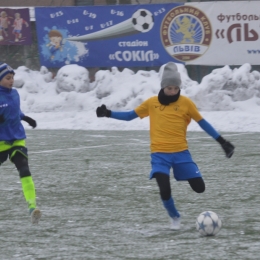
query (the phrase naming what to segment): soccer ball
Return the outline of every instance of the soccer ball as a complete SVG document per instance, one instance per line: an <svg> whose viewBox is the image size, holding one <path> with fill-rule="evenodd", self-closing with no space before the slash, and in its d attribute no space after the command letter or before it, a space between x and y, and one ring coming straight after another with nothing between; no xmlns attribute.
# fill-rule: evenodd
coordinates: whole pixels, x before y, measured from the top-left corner
<svg viewBox="0 0 260 260"><path fill-rule="evenodd" d="M221 220L215 212L209 211L204 211L206 212L202 212L197 218L196 224L196 228L201 235L204 236L213 236L217 234L220 230L222 226L222 222Z"/></svg>
<svg viewBox="0 0 260 260"><path fill-rule="evenodd" d="M154 24L154 19L152 14L149 10L143 9L138 9L132 16L132 23L135 29L140 32L145 33L151 30Z"/></svg>

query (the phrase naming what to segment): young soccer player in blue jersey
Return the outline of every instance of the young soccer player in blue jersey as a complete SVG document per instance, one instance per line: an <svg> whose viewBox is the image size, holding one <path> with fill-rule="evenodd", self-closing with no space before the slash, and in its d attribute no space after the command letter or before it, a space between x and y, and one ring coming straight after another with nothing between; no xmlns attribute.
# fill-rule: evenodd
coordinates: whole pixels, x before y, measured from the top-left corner
<svg viewBox="0 0 260 260"><path fill-rule="evenodd" d="M37 224L41 216L41 211L36 208L36 195L34 183L29 169L27 149L25 141L26 137L25 130L20 120L26 121L31 126L35 128L37 124L35 120L23 114L20 109L20 98L17 90L12 88L14 80L14 70L10 66L5 63L1 63L0 66L0 165L6 161L9 158L11 162L15 165L19 173L23 192L26 202L27 202L32 223Z"/></svg>
<svg viewBox="0 0 260 260"><path fill-rule="evenodd" d="M180 95L181 79L175 63L170 62L165 65L161 82L161 89L158 95L150 98L131 111L125 112L117 112L107 109L105 105L100 106L96 110L97 117L110 117L115 119L128 121L138 117L143 118L149 116L150 120L151 160L152 169L150 173L150 179L155 178L158 185L162 202L171 219L171 229L176 230L180 229L181 216L175 206L173 198L171 194L170 177L170 169L173 168L174 178L178 181L188 181L192 189L198 193L203 193L205 189L205 184L199 169L193 160L189 151L186 136L188 125L192 119L196 121L202 129L216 140L223 148L227 158L229 158L233 155L235 147L229 142L224 139L200 114L195 105L190 99L184 96Z"/></svg>

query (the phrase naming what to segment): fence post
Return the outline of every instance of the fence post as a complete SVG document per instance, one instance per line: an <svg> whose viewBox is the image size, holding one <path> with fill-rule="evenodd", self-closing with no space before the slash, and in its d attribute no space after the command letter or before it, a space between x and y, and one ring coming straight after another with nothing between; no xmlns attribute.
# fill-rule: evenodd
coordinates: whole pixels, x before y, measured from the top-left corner
<svg viewBox="0 0 260 260"><path fill-rule="evenodd" d="M30 46L24 45L23 47L25 62L25 64L24 64L27 68L31 68L31 64L30 53Z"/></svg>

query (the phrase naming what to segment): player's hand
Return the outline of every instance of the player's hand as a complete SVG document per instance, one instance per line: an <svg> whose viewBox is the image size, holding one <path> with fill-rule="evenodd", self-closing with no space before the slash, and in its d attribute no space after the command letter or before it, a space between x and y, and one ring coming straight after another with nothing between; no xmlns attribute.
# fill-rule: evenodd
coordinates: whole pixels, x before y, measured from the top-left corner
<svg viewBox="0 0 260 260"><path fill-rule="evenodd" d="M219 142L225 153L227 158L231 158L234 152L235 148L235 146L228 141L223 138L220 135L216 140Z"/></svg>
<svg viewBox="0 0 260 260"><path fill-rule="evenodd" d="M37 125L36 121L33 119L27 116L25 116L21 119L26 122L31 126L33 127L31 128L35 128Z"/></svg>
<svg viewBox="0 0 260 260"><path fill-rule="evenodd" d="M235 147L228 141L227 141L223 144L221 144L222 147L225 153L227 158L231 158L234 152Z"/></svg>
<svg viewBox="0 0 260 260"><path fill-rule="evenodd" d="M110 117L111 115L111 110L109 110L105 107L107 106L103 104L104 105L102 105L96 109L96 113L97 117Z"/></svg>
<svg viewBox="0 0 260 260"><path fill-rule="evenodd" d="M5 122L5 119L3 115L1 113L0 118L0 124Z"/></svg>

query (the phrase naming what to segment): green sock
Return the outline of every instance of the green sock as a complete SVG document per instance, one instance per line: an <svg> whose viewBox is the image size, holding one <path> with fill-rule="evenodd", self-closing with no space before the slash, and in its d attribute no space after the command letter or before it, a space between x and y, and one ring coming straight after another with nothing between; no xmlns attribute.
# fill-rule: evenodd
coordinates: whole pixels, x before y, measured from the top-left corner
<svg viewBox="0 0 260 260"><path fill-rule="evenodd" d="M36 195L35 188L33 180L31 176L27 176L29 177L25 177L21 178L21 181L23 193L29 209L32 208L36 208Z"/></svg>

